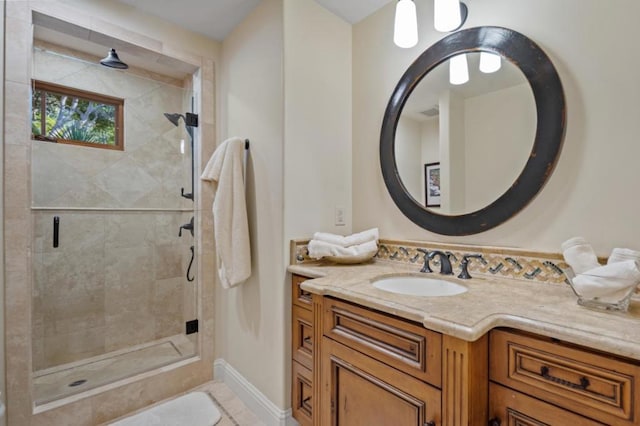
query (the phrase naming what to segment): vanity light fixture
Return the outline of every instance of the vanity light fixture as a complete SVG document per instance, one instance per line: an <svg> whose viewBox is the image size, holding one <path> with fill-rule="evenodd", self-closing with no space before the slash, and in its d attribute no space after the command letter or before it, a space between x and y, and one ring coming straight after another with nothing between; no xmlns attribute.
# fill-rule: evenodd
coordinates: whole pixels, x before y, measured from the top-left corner
<svg viewBox="0 0 640 426"><path fill-rule="evenodd" d="M501 67L501 57L495 54L487 52L481 52L480 55L479 70L484 73L490 73L497 72Z"/></svg>
<svg viewBox="0 0 640 426"><path fill-rule="evenodd" d="M409 48L413 47L417 44L418 40L417 20L416 7L413 0L399 0L396 6L395 20L394 25L394 43L401 48Z"/></svg>
<svg viewBox="0 0 640 426"><path fill-rule="evenodd" d="M466 20L468 12L467 5L457 0L434 0L434 26L437 31L442 32L451 32L460 28Z"/></svg>
<svg viewBox="0 0 640 426"><path fill-rule="evenodd" d="M469 75L468 68L467 59L465 54L460 54L455 56L450 59L449 68L449 80L452 85L460 85L466 83L469 79Z"/></svg>

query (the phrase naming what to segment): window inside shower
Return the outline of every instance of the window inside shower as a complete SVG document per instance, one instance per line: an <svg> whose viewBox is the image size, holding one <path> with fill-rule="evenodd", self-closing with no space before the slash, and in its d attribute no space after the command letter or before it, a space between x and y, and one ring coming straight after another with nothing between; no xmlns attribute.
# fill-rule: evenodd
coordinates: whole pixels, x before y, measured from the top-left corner
<svg viewBox="0 0 640 426"><path fill-rule="evenodd" d="M193 281L195 267L186 275L195 250L195 241L187 226L194 216L194 201L181 195L192 186L192 131L188 132L183 120L175 126L164 114L193 112L193 76L183 71L146 69L143 61L125 71L100 66L98 52L92 55L90 42L86 46L66 35L57 38L54 31L36 27L31 77L41 85L32 87L34 92L44 87L64 87L123 100L123 150L92 148L37 139L32 140L32 218L33 222L32 347L34 400L39 405L179 361L197 354L197 333L191 333L197 314L197 276ZM121 60L127 61L127 53L119 51Z"/></svg>

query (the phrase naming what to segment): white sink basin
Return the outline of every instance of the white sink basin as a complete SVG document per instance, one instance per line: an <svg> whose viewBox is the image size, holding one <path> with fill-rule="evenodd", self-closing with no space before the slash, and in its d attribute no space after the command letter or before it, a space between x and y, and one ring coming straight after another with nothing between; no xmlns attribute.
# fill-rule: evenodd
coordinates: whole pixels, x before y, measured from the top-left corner
<svg viewBox="0 0 640 426"><path fill-rule="evenodd" d="M379 279L373 282L373 286L381 290L399 294L419 296L436 297L457 295L465 292L469 289L463 286L453 282L435 278L408 276L397 276Z"/></svg>

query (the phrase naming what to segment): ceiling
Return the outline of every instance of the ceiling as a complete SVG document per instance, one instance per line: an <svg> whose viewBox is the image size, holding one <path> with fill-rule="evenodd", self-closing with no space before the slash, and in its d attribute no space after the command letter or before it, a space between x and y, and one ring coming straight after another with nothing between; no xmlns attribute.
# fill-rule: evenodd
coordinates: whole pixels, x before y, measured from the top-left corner
<svg viewBox="0 0 640 426"><path fill-rule="evenodd" d="M174 0L117 0L134 7L145 13L156 16L162 19L204 35L214 40L221 41L259 4L261 0L184 0L178 2ZM363 19L392 0L314 0L319 4L350 23L355 23Z"/></svg>

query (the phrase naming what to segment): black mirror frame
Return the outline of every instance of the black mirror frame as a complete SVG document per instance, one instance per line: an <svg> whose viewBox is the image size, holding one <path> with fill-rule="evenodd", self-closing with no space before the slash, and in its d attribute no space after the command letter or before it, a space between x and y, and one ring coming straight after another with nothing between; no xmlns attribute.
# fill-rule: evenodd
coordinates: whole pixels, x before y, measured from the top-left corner
<svg viewBox="0 0 640 426"><path fill-rule="evenodd" d="M530 39L516 31L499 27L477 27L450 34L434 44L421 54L406 71L395 88L386 109L381 130L380 149L380 158L383 177L391 197L402 212L412 221L423 228L439 234L457 236L480 233L495 227L511 218L526 206L540 191L552 173L561 151L565 132L566 116L564 92L558 73L547 55ZM464 215L442 215L430 211L419 203L410 195L400 179L395 157L395 137L397 125L403 108L409 96L423 77L439 64L458 54L483 51L497 54L517 65L529 82L535 99L537 114L537 126L533 148L523 171L507 191L491 204L479 210Z"/></svg>

